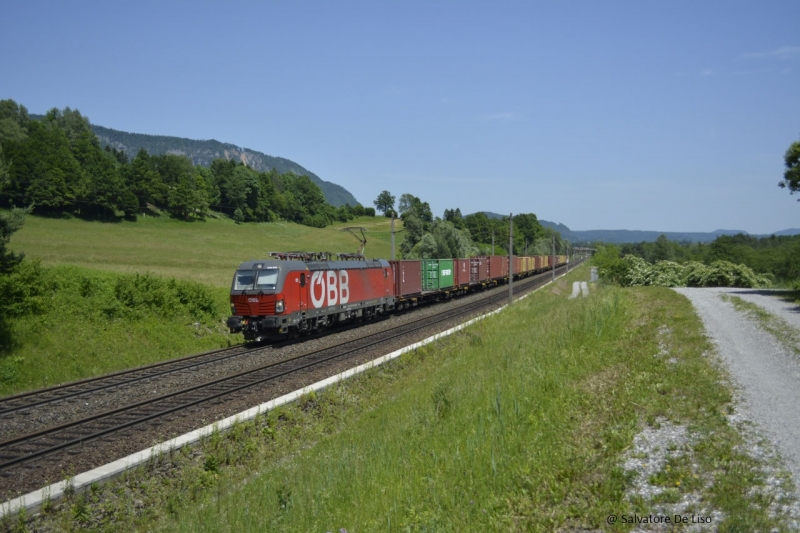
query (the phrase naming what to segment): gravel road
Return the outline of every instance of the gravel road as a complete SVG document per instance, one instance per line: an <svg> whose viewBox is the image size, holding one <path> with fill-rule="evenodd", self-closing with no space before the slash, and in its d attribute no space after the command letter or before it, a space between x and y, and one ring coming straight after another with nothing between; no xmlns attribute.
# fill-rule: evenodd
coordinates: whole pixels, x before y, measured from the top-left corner
<svg viewBox="0 0 800 533"><path fill-rule="evenodd" d="M740 387L744 402L744 408L750 419L763 429L785 460L787 469L791 472L795 486L800 486L800 396L800 359L772 336L747 317L721 298L721 294L736 296L760 306L800 331L800 306L783 301L772 291L731 288L677 288L676 291L688 297L693 304L704 324L707 334L715 344L733 379Z"/></svg>

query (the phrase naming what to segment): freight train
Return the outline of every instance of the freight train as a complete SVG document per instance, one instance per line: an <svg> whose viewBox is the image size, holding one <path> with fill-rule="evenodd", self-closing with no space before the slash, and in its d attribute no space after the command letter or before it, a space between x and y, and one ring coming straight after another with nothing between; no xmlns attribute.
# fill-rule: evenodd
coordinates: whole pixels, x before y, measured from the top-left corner
<svg viewBox="0 0 800 533"><path fill-rule="evenodd" d="M444 299L509 282L509 260L507 256L488 256L459 259L385 260L380 259L368 260L355 254L332 255L324 253L288 253L269 253L271 259L246 261L239 266L232 281L230 299L232 316L228 318L227 325L231 333L242 333L247 341L258 341L277 336L304 334L358 318L371 318L414 306L423 302ZM555 268L567 263L567 255L546 256L513 256L513 278L517 279Z"/></svg>

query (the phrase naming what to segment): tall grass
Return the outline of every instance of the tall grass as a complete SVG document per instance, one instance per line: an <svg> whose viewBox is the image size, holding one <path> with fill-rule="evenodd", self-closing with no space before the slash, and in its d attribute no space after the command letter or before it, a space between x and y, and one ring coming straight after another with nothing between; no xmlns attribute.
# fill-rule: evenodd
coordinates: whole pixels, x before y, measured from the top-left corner
<svg viewBox="0 0 800 533"><path fill-rule="evenodd" d="M3 302L5 322L0 322L0 395L61 383L228 345L239 340L228 335L223 321L229 310L227 290L205 286L195 282L161 278L151 275L106 273L73 266L44 267L34 261L25 261L16 274L0 278L0 298Z"/></svg>

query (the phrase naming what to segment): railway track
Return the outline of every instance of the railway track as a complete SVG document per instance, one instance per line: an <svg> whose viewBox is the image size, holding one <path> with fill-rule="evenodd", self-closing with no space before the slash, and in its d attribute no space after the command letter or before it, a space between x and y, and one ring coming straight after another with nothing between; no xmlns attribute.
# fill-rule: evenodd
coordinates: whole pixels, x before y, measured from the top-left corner
<svg viewBox="0 0 800 533"><path fill-rule="evenodd" d="M176 359L96 377L5 397L0 399L0 417L5 418L13 413L40 406L99 392L99 391L128 386L172 373L196 368L204 365L211 364L249 353L250 349L242 345L205 352L182 358Z"/></svg>
<svg viewBox="0 0 800 533"><path fill-rule="evenodd" d="M506 302L508 294L502 291L495 291L487 297L448 310L435 316L423 318L381 331L256 367L234 374L191 386L116 409L103 412L0 442L0 476L10 478L14 471L46 458L51 458L82 444L100 439L111 438L139 425L148 424L159 425L204 404L231 398L256 386L278 381L287 376L317 368L325 364L457 318L464 317ZM107 390L172 372L176 372L241 355L250 351L245 347L236 347L224 349L102 377L7 398L0 404L0 412L9 416L33 405L39 406L73 397ZM552 274L547 272L515 282L515 294L520 295L546 283Z"/></svg>

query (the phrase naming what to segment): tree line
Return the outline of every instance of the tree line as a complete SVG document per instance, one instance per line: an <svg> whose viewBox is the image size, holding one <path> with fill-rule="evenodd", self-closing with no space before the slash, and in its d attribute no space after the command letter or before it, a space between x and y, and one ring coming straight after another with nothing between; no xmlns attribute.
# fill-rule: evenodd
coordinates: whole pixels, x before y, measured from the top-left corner
<svg viewBox="0 0 800 533"><path fill-rule="evenodd" d="M402 257L406 259L467 257L492 254L507 255L510 229L509 217L494 218L480 212L464 216L459 208L445 210L442 218L433 216L429 203L409 193L401 195L395 211L395 196L384 189L373 203L385 216L402 218L404 225L403 237L399 247ZM512 216L514 255L551 255L554 241L557 253L566 253L568 244L557 231L542 226L535 214L526 213Z"/></svg>
<svg viewBox="0 0 800 533"><path fill-rule="evenodd" d="M29 206L34 213L47 216L71 215L94 220L135 219L138 214L164 212L181 220L203 220L211 209L226 214L237 222L268 222L284 220L315 227L324 227L336 221L348 221L357 216L374 215L375 209L346 205L336 208L327 203L319 186L306 176L276 171L258 172L239 162L216 158L208 168L194 164L188 157L174 154L153 155L142 149L132 160L124 152L108 146L103 149L88 120L77 109L50 110L41 121L31 119L25 107L11 100L2 100L0 104L0 167L5 177L5 186L0 192L0 206Z"/></svg>
<svg viewBox="0 0 800 533"><path fill-rule="evenodd" d="M756 273L769 275L779 281L790 281L800 279L800 235L759 237L742 234L720 236L710 243L686 242L673 241L662 235L654 242L645 242L616 245L597 246L601 251L595 256L595 262L608 266L614 264L626 256L631 255L642 259L652 264L662 261L671 261L681 264L696 262L708 265L721 261L747 266Z"/></svg>

